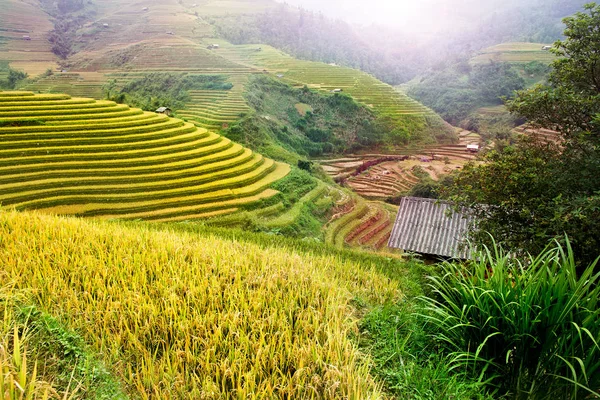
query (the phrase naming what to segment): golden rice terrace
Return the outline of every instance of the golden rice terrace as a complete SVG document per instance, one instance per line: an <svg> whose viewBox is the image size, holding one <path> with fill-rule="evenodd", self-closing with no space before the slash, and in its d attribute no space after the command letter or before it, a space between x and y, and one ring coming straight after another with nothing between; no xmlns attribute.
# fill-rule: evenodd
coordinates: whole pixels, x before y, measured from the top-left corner
<svg viewBox="0 0 600 400"><path fill-rule="evenodd" d="M20 209L40 209L51 213L160 221L190 220L231 213L278 193L268 187L289 173L289 166L274 162L219 135L180 120L107 101L71 97L63 94L35 94L31 92L0 92L0 202L2 206Z"/></svg>

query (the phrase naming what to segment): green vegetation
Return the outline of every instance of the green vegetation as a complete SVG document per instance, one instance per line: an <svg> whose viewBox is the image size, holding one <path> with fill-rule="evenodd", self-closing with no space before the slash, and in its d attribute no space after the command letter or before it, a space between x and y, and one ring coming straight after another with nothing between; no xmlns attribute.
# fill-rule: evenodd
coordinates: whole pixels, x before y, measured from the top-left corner
<svg viewBox="0 0 600 400"><path fill-rule="evenodd" d="M449 66L424 78L420 82L410 86L408 93L436 111L447 121L455 125L460 125L473 112L480 107L502 104L502 98L512 96L514 91L525 88L525 81L519 74L516 69L507 63L493 63L471 66L465 62L460 62Z"/></svg>
<svg viewBox="0 0 600 400"><path fill-rule="evenodd" d="M99 357L85 343L81 336L65 327L63 323L33 305L35 301L29 293L6 286L0 289L0 345L2 349L0 355L1 365L0 390L7 399L14 400L20 399L24 389L25 398L54 398L58 395L62 398L95 399L127 399L119 382L101 362Z"/></svg>
<svg viewBox="0 0 600 400"><path fill-rule="evenodd" d="M9 63L5 61L0 61L0 77L4 78L0 80L0 89L10 90L17 88L18 84L25 80L29 76L24 72L15 70L9 66Z"/></svg>
<svg viewBox="0 0 600 400"><path fill-rule="evenodd" d="M508 103L509 110L525 117L536 126L558 130L561 143L556 144L534 139L524 139L514 145L500 148L487 155L485 164L468 166L460 174L446 194L474 208L480 219L480 232L490 232L507 247L516 252L539 253L551 239L562 240L567 233L577 258L583 265L589 264L598 256L600 223L600 148L599 144L600 82L597 68L598 60L597 49L600 45L600 35L589 35L600 27L600 6L587 5L585 12L566 19L565 40L558 42L553 51L560 57L553 63L548 85L540 86L519 93L516 98ZM478 240L486 241L488 237L485 233L478 233Z"/></svg>
<svg viewBox="0 0 600 400"><path fill-rule="evenodd" d="M179 73L165 73L156 72L147 74L139 78L128 81L123 86L118 86L117 81L113 80L106 84L103 89L108 99L140 108L146 111L153 111L162 106L166 106L175 109L182 109L187 102L191 101L189 90L230 90L233 85L227 82L227 77L219 75L194 75Z"/></svg>
<svg viewBox="0 0 600 400"><path fill-rule="evenodd" d="M518 399L557 399L597 398L600 381L600 347L597 341L600 336L600 310L598 306L600 274L594 274L595 264L590 265L578 276L573 253L567 240L565 248L558 246L521 262L497 247L487 249L479 255L479 260L464 267L458 264L444 263L439 275L430 279L432 295L424 298L430 331L449 354L450 369L465 373L493 388L497 396Z"/></svg>
<svg viewBox="0 0 600 400"><path fill-rule="evenodd" d="M225 131L225 135L271 157L295 164L302 158L357 150L362 148L375 146L383 141L385 131L372 111L354 101L351 97L343 94L324 95L309 89L295 89L270 77L258 76L251 78L247 86L246 97L249 105L256 111ZM296 108L299 103L304 104L306 112L302 113Z"/></svg>
<svg viewBox="0 0 600 400"><path fill-rule="evenodd" d="M363 72L349 68L295 59L269 46L260 46L260 52L255 45L244 45L236 46L224 41L219 41L220 46L219 53L227 59L247 65L253 65L267 74L273 73L277 79L296 88L307 87L328 94L334 93L350 95L354 100L365 105L374 112L386 132L385 143L390 146L403 146L409 143L424 143L451 142L457 140L454 129L446 124L441 118L426 107L390 86Z"/></svg>
<svg viewBox="0 0 600 400"><path fill-rule="evenodd" d="M439 348L427 334L422 319L417 313L422 312L422 308L413 302L404 302L396 304L389 304L377 308L368 313L360 322L361 335L359 343L362 349L372 355L374 362L373 374L384 382L386 389L393 398L417 400L471 399L475 400L484 399L491 400L491 396L485 394L485 389L482 384L460 372L449 367L447 357L439 352ZM411 271L422 271L417 262L410 263ZM419 292L409 294L416 296Z"/></svg>

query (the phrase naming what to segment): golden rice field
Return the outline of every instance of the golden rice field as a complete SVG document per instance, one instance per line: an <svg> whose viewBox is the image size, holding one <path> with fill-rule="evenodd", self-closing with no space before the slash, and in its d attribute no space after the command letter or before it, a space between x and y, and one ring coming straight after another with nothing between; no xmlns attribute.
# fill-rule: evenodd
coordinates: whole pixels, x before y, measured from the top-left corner
<svg viewBox="0 0 600 400"><path fill-rule="evenodd" d="M60 319L68 328L80 333L91 348L123 383L127 392L134 398L220 399L225 398L372 399L385 397L369 374L368 358L359 352L350 337L357 333L357 317L352 305L354 298L373 305L400 300L399 285L375 271L373 261L357 264L339 256L315 255L220 238L207 234L184 233L140 224L121 224L27 213L0 211L0 257L3 261L0 282L12 296L21 296L22 301L33 303ZM35 358L36 353L31 349L30 364L44 365L44 360Z"/></svg>
<svg viewBox="0 0 600 400"><path fill-rule="evenodd" d="M235 212L278 193L269 186L289 173L291 167L266 158L207 130L181 120L132 108L109 101L101 101L58 94L34 94L30 92L0 92L0 203L5 207L13 207L19 210L38 209L52 213L115 218L158 220L191 220Z"/></svg>

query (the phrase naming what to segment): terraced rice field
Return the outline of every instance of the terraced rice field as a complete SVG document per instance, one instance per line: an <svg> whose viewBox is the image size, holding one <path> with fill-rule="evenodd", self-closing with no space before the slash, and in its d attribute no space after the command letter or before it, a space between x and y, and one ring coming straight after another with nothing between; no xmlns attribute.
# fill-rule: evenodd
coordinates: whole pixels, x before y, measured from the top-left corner
<svg viewBox="0 0 600 400"><path fill-rule="evenodd" d="M409 191L421 180L414 174L417 168L436 180L442 175L462 167L466 162L476 159L476 153L469 153L465 147L469 144L479 144L480 136L466 130L459 133L460 143L455 145L429 146L414 150L407 150L402 154L386 155L378 154L354 156L349 156L341 159L321 160L320 163L325 171L336 180L341 181L356 193L367 199L384 200ZM364 163L374 164L362 172L359 171L365 168ZM398 158L392 161L387 158Z"/></svg>
<svg viewBox="0 0 600 400"><path fill-rule="evenodd" d="M47 16L35 2L29 2L14 0L0 0L0 61L8 61L11 67L19 70L23 70L33 76L38 74L49 68L55 68L57 59L51 50L51 45L47 39L48 32L53 29L53 25ZM23 36L29 36L31 40L24 40Z"/></svg>
<svg viewBox="0 0 600 400"><path fill-rule="evenodd" d="M106 77L102 74L90 72L72 73L68 73L57 72L50 76L38 78L35 82L30 83L22 88L25 90L43 93L67 93L72 96L100 99L103 97L102 85L106 83Z"/></svg>
<svg viewBox="0 0 600 400"><path fill-rule="evenodd" d="M59 94L35 94L31 92L0 92L0 204L18 209L40 209L51 213L101 217L168 221L185 219L190 220L231 213L277 193L269 188L271 184L287 175L290 166L272 161L218 135L184 121L106 101L99 101Z"/></svg>
<svg viewBox="0 0 600 400"><path fill-rule="evenodd" d="M496 45L482 50L479 55L470 60L472 64L483 64L492 62L526 63L537 61L545 63L550 63L555 60L555 56L547 50L542 50L542 47L550 44L518 42L513 42Z"/></svg>
<svg viewBox="0 0 600 400"><path fill-rule="evenodd" d="M245 113L249 112L250 110L243 96L244 86L247 76L233 76L229 81L233 83L233 88L227 91L207 90L190 91L191 102L187 104L185 109L178 111L178 115L185 118L200 127L208 129L216 130L227 127L231 123L236 121Z"/></svg>
<svg viewBox="0 0 600 400"><path fill-rule="evenodd" d="M533 137L543 142L558 143L562 142L562 138L559 132L553 130L541 128L536 128L531 126L527 124L525 124L513 129L513 133L520 135L525 135Z"/></svg>
<svg viewBox="0 0 600 400"><path fill-rule="evenodd" d="M285 82L298 87L306 86L326 92L330 92L339 89L370 107L381 115L389 117L393 122L402 123L411 120L423 122L422 117L438 118L433 111L390 86L365 73L354 69L330 65L323 63L299 60L292 57L272 47L263 45L232 45L226 41L212 40L220 45L219 54L233 62L255 68L274 75Z"/></svg>
<svg viewBox="0 0 600 400"><path fill-rule="evenodd" d="M347 246L360 247L368 250L389 252L387 245L397 213L397 207L380 202L372 201L367 201L357 196L353 196L341 191L342 195L337 201L335 212L325 227L326 231L325 241L339 248Z"/></svg>

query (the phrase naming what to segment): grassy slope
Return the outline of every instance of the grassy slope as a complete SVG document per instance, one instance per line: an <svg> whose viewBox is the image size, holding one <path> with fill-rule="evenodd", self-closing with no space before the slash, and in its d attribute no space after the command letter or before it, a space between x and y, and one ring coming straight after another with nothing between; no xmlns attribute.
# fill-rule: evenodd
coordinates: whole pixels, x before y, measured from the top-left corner
<svg viewBox="0 0 600 400"><path fill-rule="evenodd" d="M365 308L401 299L399 283L375 269L388 267L387 273L399 272L400 265L388 260L311 246L302 242L283 241L281 246L271 247L270 239L257 237L254 244L243 238L249 234L228 231L229 238L218 238L208 231L198 233L178 231L134 223L122 224L67 219L10 212L0 212L0 256L3 260L2 283L11 283L9 296L24 295L27 301L36 304L59 319L67 328L76 330L114 371L133 397L188 398L245 397L249 395L336 398L377 398L380 390L368 373L368 366L349 337L357 332L356 304Z"/></svg>

